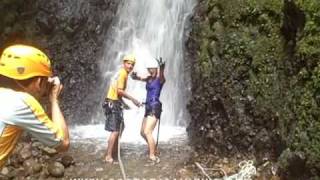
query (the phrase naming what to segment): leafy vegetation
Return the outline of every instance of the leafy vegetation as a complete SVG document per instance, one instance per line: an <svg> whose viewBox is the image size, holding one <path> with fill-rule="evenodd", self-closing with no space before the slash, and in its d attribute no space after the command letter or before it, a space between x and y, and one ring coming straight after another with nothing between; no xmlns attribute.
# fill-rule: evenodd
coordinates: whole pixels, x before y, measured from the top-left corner
<svg viewBox="0 0 320 180"><path fill-rule="evenodd" d="M261 124L255 123L263 119L267 127L269 122L276 124L265 129L269 132L270 143L274 143L275 148L279 155L283 152L287 154L299 152L301 158L305 163L307 171L305 173L315 178L320 176L320 65L320 1L312 0L297 0L293 1L281 0L231 0L227 2L220 0L199 1L205 12L200 21L195 23L194 35L199 47L197 64L200 68L195 68L193 75L194 83L198 85L192 89L194 93L209 94L208 90L214 91L215 95L223 93L222 100L227 105L228 116L234 121L248 121L249 127L261 129ZM290 177L290 169L281 162L289 162L290 156L282 155L279 162L284 171ZM202 87L198 82L211 85L211 88L206 88L201 92ZM240 109L245 106L244 111L233 113L235 109ZM285 142L282 148L274 140L281 142ZM225 136L230 136L230 131L225 131ZM230 138L237 139L235 135ZM250 137L249 131L246 136ZM229 122L229 126L233 123Z"/></svg>

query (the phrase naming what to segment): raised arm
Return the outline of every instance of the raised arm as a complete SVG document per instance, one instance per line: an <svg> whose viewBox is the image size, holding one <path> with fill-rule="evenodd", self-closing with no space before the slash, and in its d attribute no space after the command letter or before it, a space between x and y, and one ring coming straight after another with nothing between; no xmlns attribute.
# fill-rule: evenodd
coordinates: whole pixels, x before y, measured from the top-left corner
<svg viewBox="0 0 320 180"><path fill-rule="evenodd" d="M50 96L51 107L52 119L53 123L55 123L62 132L63 136L62 137L62 143L56 148L61 151L65 151L68 150L69 146L69 135L68 128L63 115L60 108L58 98L63 87L63 86L64 85L60 84L60 80L56 77L54 78L49 78L49 82L53 84L53 87Z"/></svg>

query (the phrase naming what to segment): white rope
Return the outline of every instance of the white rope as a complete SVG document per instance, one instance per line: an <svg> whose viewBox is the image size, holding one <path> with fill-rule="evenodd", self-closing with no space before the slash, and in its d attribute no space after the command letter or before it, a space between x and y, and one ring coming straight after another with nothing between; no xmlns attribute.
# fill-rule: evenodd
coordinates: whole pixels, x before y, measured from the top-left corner
<svg viewBox="0 0 320 180"><path fill-rule="evenodd" d="M240 162L238 166L240 167L240 169L239 173L236 174L223 179L224 180L251 180L252 178L252 176L256 175L256 169L253 165L253 161L251 160L247 161L244 161Z"/></svg>
<svg viewBox="0 0 320 180"><path fill-rule="evenodd" d="M222 179L223 180L252 180L252 176L256 175L256 169L253 165L253 161L251 160L247 161L244 161L240 162L238 166L239 166L240 170L239 173L229 176L227 176L226 172L221 168L216 169L214 168L204 168L198 163L197 162L195 163L197 166L202 172L209 180L212 180L208 174L205 170L218 171L219 171L223 172L224 176ZM219 179L215 179L213 180L217 180Z"/></svg>
<svg viewBox="0 0 320 180"><path fill-rule="evenodd" d="M202 166L197 162L195 162L196 165L208 179L208 180L212 180L210 177L206 172Z"/></svg>
<svg viewBox="0 0 320 180"><path fill-rule="evenodd" d="M121 122L120 126L120 130L118 142L118 158L119 164L121 171L123 179L126 180L126 178L127 180L126 175L123 163L121 159L120 150L120 146L121 148L120 143L121 137L123 129L123 122Z"/></svg>

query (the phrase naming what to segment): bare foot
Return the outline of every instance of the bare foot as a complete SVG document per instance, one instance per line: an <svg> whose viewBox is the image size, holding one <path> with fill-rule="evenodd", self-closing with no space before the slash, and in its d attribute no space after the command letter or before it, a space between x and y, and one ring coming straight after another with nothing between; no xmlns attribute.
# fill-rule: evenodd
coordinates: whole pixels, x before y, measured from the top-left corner
<svg viewBox="0 0 320 180"><path fill-rule="evenodd" d="M149 156L149 161L150 161L156 164L156 163L160 163L160 158L156 156L151 156L150 158Z"/></svg>
<svg viewBox="0 0 320 180"><path fill-rule="evenodd" d="M106 157L105 160L106 163L113 164L114 160L111 158Z"/></svg>
<svg viewBox="0 0 320 180"><path fill-rule="evenodd" d="M149 157L148 161L147 162L144 166L146 167L151 166L153 166L159 163L160 163L160 158L156 156L152 156L154 157Z"/></svg>
<svg viewBox="0 0 320 180"><path fill-rule="evenodd" d="M160 150L158 149L155 150L155 155L159 156L160 154Z"/></svg>

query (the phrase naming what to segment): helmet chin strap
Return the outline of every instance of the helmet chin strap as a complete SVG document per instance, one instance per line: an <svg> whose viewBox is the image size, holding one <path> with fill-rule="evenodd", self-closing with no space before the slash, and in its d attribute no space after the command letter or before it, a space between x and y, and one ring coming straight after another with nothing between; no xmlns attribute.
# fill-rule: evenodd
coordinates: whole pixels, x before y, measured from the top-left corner
<svg viewBox="0 0 320 180"><path fill-rule="evenodd" d="M36 95L32 92L30 92L30 90L24 86L20 84L17 80L14 80L15 84L24 91L33 95L33 96Z"/></svg>
<svg viewBox="0 0 320 180"><path fill-rule="evenodd" d="M14 80L15 84L20 88L25 91L28 92L28 89L24 86L20 84L17 80Z"/></svg>

